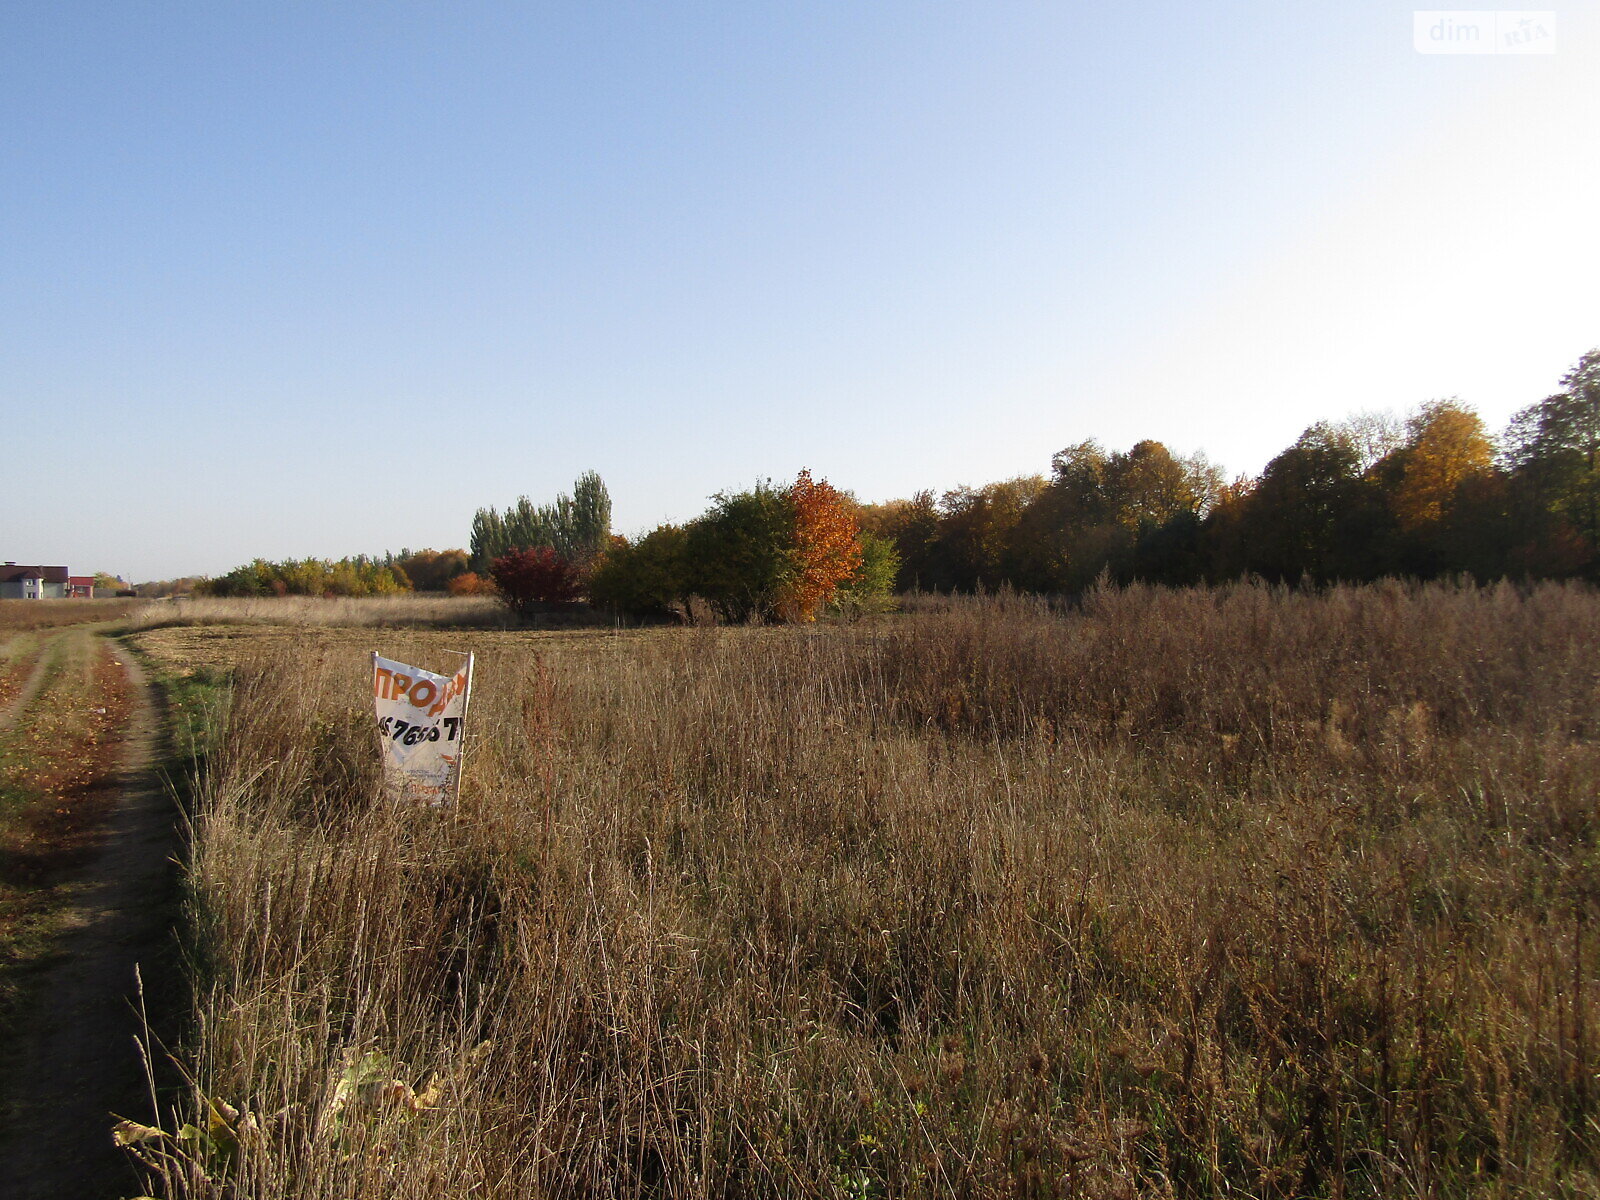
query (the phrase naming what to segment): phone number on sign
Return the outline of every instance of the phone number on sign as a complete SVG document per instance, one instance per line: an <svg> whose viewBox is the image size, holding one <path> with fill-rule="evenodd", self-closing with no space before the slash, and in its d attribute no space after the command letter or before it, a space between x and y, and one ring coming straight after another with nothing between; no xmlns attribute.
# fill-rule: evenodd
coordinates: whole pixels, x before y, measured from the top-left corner
<svg viewBox="0 0 1600 1200"><path fill-rule="evenodd" d="M445 717L439 724L433 725L412 724L391 716L382 718L377 722L380 735L405 745L415 745L423 741L454 741L458 739L462 719L458 717Z"/></svg>

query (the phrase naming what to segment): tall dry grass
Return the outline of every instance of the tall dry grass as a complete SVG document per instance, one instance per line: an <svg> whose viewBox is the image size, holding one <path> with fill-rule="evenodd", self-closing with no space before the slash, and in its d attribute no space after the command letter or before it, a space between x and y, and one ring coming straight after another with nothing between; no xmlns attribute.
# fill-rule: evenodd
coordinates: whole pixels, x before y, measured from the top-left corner
<svg viewBox="0 0 1600 1200"><path fill-rule="evenodd" d="M224 1102L213 1141L165 1181L173 1195L286 1197L1591 1196L1598 1190L1594 1014L1599 596L1545 584L1533 590L1379 587L1297 595L1261 588L1103 591L1070 613L1022 600L965 601L851 629L689 630L481 659L468 783L459 815L399 808L380 796L360 657L260 661L244 668L198 816L192 891L205 975L196 1056L197 1094ZM429 641L390 645L425 660Z"/></svg>

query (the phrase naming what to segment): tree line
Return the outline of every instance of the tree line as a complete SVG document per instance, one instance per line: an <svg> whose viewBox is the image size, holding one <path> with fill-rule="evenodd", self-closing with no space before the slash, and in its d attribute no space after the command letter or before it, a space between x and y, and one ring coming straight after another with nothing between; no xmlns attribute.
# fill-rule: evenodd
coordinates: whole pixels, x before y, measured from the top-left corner
<svg viewBox="0 0 1600 1200"><path fill-rule="evenodd" d="M897 588L963 592L1005 586L1032 592L1074 593L1103 577L1115 582L1216 583L1252 574L1277 583L1367 581L1387 576L1426 578L1462 574L1479 579L1600 576L1600 353L1591 350L1562 379L1562 391L1519 412L1501 438L1493 438L1478 415L1457 399L1425 403L1404 422L1377 413L1312 425L1256 477L1229 481L1202 456L1179 457L1154 440L1114 453L1089 440L1055 453L1049 473L861 507L862 527L892 542L901 559Z"/></svg>
<svg viewBox="0 0 1600 1200"><path fill-rule="evenodd" d="M811 619L829 607L847 612L885 610L896 591L973 591L1005 587L1032 592L1076 594L1099 580L1187 585L1256 576L1278 583L1360 582L1383 577L1600 578L1600 349L1586 353L1563 378L1561 391L1520 411L1498 439L1470 407L1455 399L1425 403L1405 420L1372 413L1313 425L1254 477L1230 480L1202 454L1181 456L1152 439L1115 452L1088 440L1053 454L1049 473L867 505L803 470L793 483L717 493L704 514L686 524L665 524L632 541L611 533L611 497L597 472L584 472L569 493L540 505L523 496L505 510L483 507L473 517L468 549L251 563L198 587L214 595L384 595L410 590L497 594L521 614L583 603L635 619L689 618L701 611L726 621Z"/></svg>
<svg viewBox="0 0 1600 1200"><path fill-rule="evenodd" d="M853 612L887 608L899 565L890 543L860 529L856 502L804 470L790 486L778 487L766 481L747 491L718 493L707 513L685 525L664 525L635 541L611 533L611 499L602 478L591 470L578 478L572 492L540 505L524 496L505 509L480 508L473 518L469 550L422 550L342 559L256 560L200 585L198 591L217 596L323 595L346 596L392 595L409 590L496 594L521 617L568 609L584 604L633 619L689 619L703 611L725 621L809 621L829 605Z"/></svg>
<svg viewBox="0 0 1600 1200"><path fill-rule="evenodd" d="M258 558L221 576L199 581L194 588L195 594L228 597L250 597L295 595L353 597L399 594L412 589L411 580L392 563L380 558L359 555L336 560L311 558L270 561Z"/></svg>
<svg viewBox="0 0 1600 1200"><path fill-rule="evenodd" d="M404 550L376 555L359 555L336 560L313 558L272 561L260 558L215 578L192 577L139 586L141 595L159 596L185 593L232 597L261 597L295 595L330 597L358 597L394 595L412 591L463 594L492 589L469 573L469 556L466 550Z"/></svg>

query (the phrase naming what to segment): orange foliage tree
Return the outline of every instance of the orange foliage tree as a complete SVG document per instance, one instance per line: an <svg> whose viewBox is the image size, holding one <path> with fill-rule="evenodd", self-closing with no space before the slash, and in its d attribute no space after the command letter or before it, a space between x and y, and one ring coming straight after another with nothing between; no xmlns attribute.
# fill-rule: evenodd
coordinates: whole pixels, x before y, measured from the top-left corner
<svg viewBox="0 0 1600 1200"><path fill-rule="evenodd" d="M858 523L853 504L825 480L814 481L808 470L802 470L788 492L794 515L794 570L782 608L790 619L805 621L813 620L817 611L855 571L862 561Z"/></svg>

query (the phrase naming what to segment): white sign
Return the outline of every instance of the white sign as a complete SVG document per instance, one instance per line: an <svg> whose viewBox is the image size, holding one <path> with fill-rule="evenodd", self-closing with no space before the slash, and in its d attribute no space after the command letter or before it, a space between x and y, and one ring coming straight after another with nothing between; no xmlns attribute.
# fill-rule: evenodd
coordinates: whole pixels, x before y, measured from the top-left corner
<svg viewBox="0 0 1600 1200"><path fill-rule="evenodd" d="M439 806L454 800L459 791L464 725L472 678L473 658L469 653L465 665L453 676L443 676L373 654L375 711L386 780L404 794Z"/></svg>

